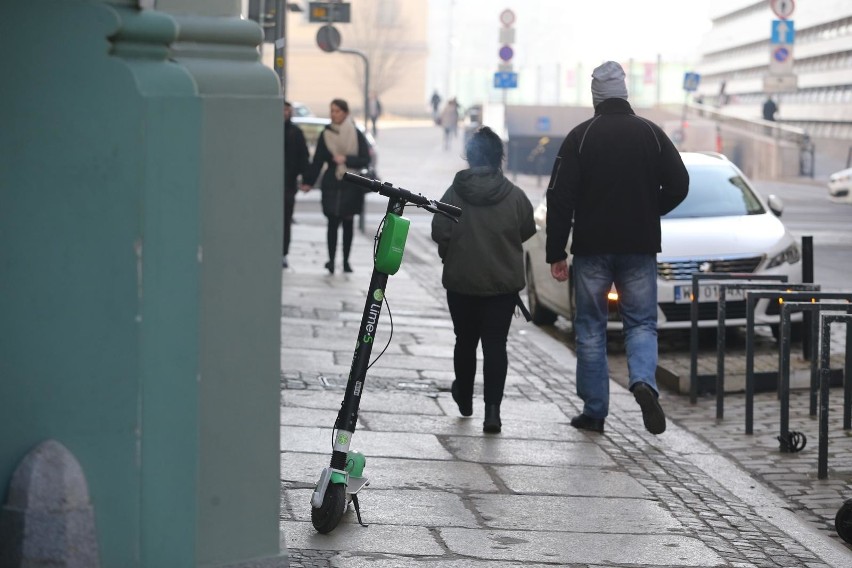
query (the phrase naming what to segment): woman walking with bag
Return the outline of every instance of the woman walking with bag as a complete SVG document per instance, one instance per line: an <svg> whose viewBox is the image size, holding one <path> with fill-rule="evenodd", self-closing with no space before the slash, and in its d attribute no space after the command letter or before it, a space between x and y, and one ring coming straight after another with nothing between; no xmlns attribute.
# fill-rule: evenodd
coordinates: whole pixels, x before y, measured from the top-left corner
<svg viewBox="0 0 852 568"><path fill-rule="evenodd" d="M431 237L438 245L438 252L444 264L442 282L447 291L447 300L456 337L454 352L455 379L450 390L462 416L471 416L478 343L482 341L485 414L483 430L488 433L500 433L501 427L500 410L508 367L506 344L513 314L519 299L518 293L525 285L522 243L536 233L532 205L524 192L505 177L501 168L504 156L502 139L487 126L482 126L472 135L465 148L469 168L458 172L441 201L460 207L463 212L457 224L442 215L433 216Z"/></svg>
<svg viewBox="0 0 852 568"><path fill-rule="evenodd" d="M319 138L313 160L304 176L303 191L309 191L317 179L324 165L326 167L320 186L322 194L321 200L323 213L328 221L327 241L329 261L324 265L330 274L334 274L338 228L343 227L343 272L352 272L349 259L353 236L353 217L362 211L364 198L363 191L356 186L342 179L347 170L357 171L368 166L370 162L368 142L349 116L349 107L347 101L335 98L330 105L331 124L326 127Z"/></svg>

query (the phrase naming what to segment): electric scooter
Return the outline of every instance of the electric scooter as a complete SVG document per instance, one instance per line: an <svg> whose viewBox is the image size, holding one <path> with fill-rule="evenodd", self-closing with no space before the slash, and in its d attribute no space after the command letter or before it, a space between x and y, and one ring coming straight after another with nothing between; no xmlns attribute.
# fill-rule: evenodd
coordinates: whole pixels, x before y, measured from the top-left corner
<svg viewBox="0 0 852 568"><path fill-rule="evenodd" d="M367 460L362 453L349 450L356 427L360 402L379 318L383 304L386 285L389 277L397 272L401 264L410 221L402 215L407 203L436 214L442 214L457 222L462 211L458 207L430 199L402 188L347 172L342 179L367 190L381 194L389 199L386 214L382 222L375 249L373 270L343 401L334 425L332 441L332 455L330 465L322 470L311 498L312 524L319 533L328 534L338 525L350 502L354 505L359 524L363 526L357 493L369 483L363 472Z"/></svg>

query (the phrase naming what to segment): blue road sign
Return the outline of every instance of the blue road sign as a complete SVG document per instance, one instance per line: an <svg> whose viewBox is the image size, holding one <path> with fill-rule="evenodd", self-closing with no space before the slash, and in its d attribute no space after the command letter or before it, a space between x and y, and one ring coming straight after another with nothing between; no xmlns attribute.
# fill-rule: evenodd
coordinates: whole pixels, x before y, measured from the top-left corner
<svg viewBox="0 0 852 568"><path fill-rule="evenodd" d="M788 45L794 43L795 33L794 22L791 20L773 20L771 30L771 44L784 44Z"/></svg>
<svg viewBox="0 0 852 568"><path fill-rule="evenodd" d="M772 56L777 62L782 63L786 62L791 56L790 49L786 46L779 46L773 50Z"/></svg>
<svg viewBox="0 0 852 568"><path fill-rule="evenodd" d="M536 130L540 132L549 132L551 129L551 120L549 116L538 116L536 124Z"/></svg>
<svg viewBox="0 0 852 568"><path fill-rule="evenodd" d="M494 75L494 88L502 89L517 88L518 73L514 72L496 72Z"/></svg>
<svg viewBox="0 0 852 568"><path fill-rule="evenodd" d="M696 91L700 82L700 74L692 72L686 72L684 75L683 89L688 92Z"/></svg>

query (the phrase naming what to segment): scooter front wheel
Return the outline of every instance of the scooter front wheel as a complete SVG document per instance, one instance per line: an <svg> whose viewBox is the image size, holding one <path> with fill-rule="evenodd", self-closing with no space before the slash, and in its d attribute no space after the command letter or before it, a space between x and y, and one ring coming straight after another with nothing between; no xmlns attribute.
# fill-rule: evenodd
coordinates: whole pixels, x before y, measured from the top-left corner
<svg viewBox="0 0 852 568"><path fill-rule="evenodd" d="M346 500L346 486L339 483L330 483L326 490L322 504L319 508L312 508L311 519L314 527L320 534L326 534L332 531L339 523L345 511L347 505Z"/></svg>
<svg viewBox="0 0 852 568"><path fill-rule="evenodd" d="M835 526L837 534L846 542L852 545L852 499L848 499L838 511L835 518Z"/></svg>

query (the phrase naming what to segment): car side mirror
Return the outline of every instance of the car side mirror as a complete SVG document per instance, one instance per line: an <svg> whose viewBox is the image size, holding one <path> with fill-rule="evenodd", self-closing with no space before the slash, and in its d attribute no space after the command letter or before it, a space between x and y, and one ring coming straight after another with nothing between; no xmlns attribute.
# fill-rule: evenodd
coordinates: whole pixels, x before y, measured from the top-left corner
<svg viewBox="0 0 852 568"><path fill-rule="evenodd" d="M770 209L777 217L781 217L784 208L784 204L783 199L773 194L768 196L768 205Z"/></svg>

